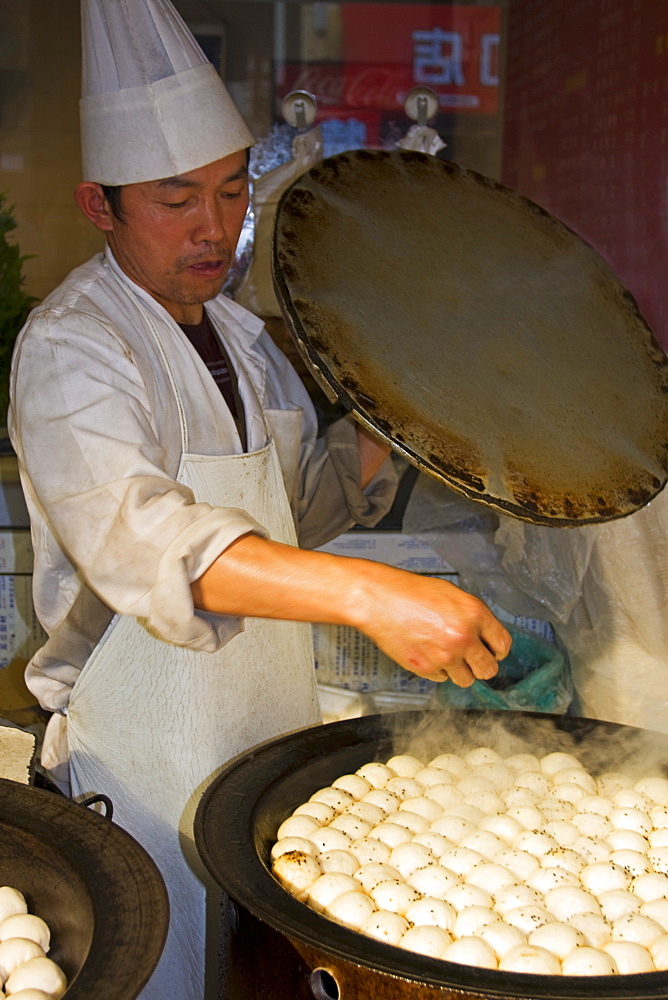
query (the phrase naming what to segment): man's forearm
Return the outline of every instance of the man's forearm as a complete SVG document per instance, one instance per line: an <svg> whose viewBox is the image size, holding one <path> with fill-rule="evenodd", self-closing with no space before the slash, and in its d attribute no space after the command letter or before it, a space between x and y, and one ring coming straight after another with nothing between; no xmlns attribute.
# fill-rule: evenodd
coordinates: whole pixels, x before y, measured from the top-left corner
<svg viewBox="0 0 668 1000"><path fill-rule="evenodd" d="M417 575L374 562L303 550L249 534L232 543L191 587L196 608L220 614L342 624L357 627L375 641L390 657L408 670L434 680L452 679L460 685L471 684L475 677L488 678L497 672L496 660L505 657L510 647L510 635L481 601L447 582Z"/></svg>

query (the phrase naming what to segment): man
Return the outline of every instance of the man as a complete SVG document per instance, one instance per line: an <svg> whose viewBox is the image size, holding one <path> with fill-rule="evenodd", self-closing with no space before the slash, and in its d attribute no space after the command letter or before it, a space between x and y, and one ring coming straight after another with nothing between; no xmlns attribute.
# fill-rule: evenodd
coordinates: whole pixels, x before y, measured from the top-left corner
<svg viewBox="0 0 668 1000"><path fill-rule="evenodd" d="M253 316L218 294L234 252L248 201L247 149L253 140L213 70L167 0L136 0L130 12L116 0L84 0L83 180L75 200L92 223L107 234L108 250L72 273L32 315L18 340L13 365L10 425L33 527L35 606L50 639L27 668L28 685L52 715L42 758L61 780L68 772L73 795L103 790L114 800L115 816L155 857L167 884L172 908L169 937L160 963L142 997L204 996L205 887L192 836L192 818L203 788L226 760L264 738L319 721L307 622L352 624L371 636L395 661L423 676L465 684L494 674L510 643L506 631L479 601L449 585L376 564L297 549L297 527L301 544L314 547L352 524L375 524L391 500L393 481L386 447L345 420L317 441L313 408L297 376Z"/></svg>

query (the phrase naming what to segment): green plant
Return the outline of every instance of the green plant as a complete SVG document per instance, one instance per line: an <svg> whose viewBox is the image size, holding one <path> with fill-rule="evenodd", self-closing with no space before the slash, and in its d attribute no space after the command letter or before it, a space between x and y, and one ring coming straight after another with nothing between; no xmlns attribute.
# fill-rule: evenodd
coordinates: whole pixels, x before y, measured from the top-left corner
<svg viewBox="0 0 668 1000"><path fill-rule="evenodd" d="M22 255L17 244L8 240L6 235L17 227L14 215L14 207L7 204L7 194L0 192L0 425L5 425L9 396L9 374L14 343L30 309L37 300L24 291L23 263L31 255Z"/></svg>

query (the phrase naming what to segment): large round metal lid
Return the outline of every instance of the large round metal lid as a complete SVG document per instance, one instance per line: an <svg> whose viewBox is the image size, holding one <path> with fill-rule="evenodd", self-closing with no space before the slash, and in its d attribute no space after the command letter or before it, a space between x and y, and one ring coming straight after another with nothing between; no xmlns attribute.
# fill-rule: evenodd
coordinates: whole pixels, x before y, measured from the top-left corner
<svg viewBox="0 0 668 1000"><path fill-rule="evenodd" d="M357 150L330 157L299 178L284 195L277 214L274 241L274 272L278 298L302 354L321 386L419 468L469 497L526 520L557 525L583 524L624 516L648 502L666 484L668 464L668 363L634 301L604 261L587 243L535 204L486 177L439 158L414 152Z"/></svg>

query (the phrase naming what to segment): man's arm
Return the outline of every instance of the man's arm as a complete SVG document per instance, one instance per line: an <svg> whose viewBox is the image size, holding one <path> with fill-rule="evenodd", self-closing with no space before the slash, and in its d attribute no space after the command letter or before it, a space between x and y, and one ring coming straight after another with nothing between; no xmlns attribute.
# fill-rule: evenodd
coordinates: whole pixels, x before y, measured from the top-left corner
<svg viewBox="0 0 668 1000"><path fill-rule="evenodd" d="M480 600L444 581L423 577L374 562L303 550L249 534L235 540L191 586L196 608L220 614L352 625L369 636L389 657L411 672L438 682L450 678L460 686L469 686L475 678L491 678L498 670L497 661L505 657L510 649L510 635Z"/></svg>

